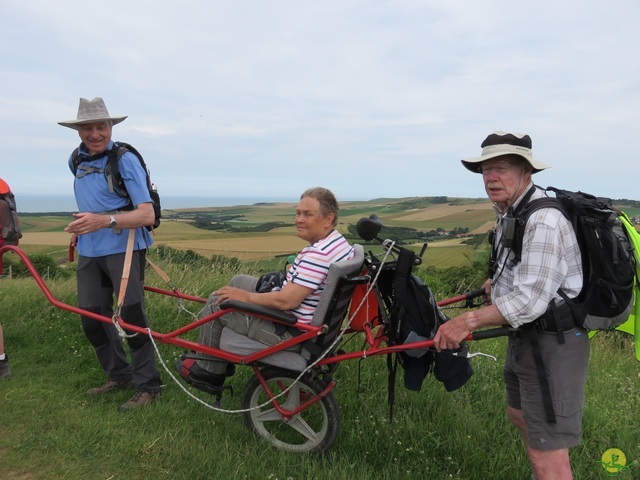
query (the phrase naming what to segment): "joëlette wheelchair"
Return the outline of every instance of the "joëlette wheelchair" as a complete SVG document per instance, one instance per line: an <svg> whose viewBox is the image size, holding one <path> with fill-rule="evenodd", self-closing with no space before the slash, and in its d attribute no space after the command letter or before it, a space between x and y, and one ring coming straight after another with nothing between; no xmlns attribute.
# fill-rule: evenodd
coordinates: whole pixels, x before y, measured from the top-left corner
<svg viewBox="0 0 640 480"><path fill-rule="evenodd" d="M326 452L337 439L340 428L339 406L333 393L336 383L333 374L341 361L434 348L432 339L402 344L394 343L389 321L396 299L390 282L378 282L379 275L394 276L397 257L405 248L377 237L383 225L376 215L359 220L357 227L360 237L367 241L378 241L382 246L383 254L365 253L362 245L354 244L355 256L349 260L335 263L330 267L324 291L312 320L309 324L301 324L288 312L235 301L228 301L220 305L220 310L167 333L144 329L128 323L121 317L108 318L59 301L52 294L23 251L19 247L3 246L0 250L0 269L3 254L10 250L19 256L47 298L55 307L116 325L118 329L126 333L148 335L155 341L180 347L193 358L213 358L253 369L254 374L245 386L241 402L244 421L248 428L278 448L293 452L319 454ZM300 334L274 346L266 345L239 334L226 327L222 331L221 348L217 349L184 338L190 332L232 311L237 311L271 320L299 330ZM480 305L475 299L483 295L482 289L437 302L441 306L464 302L463 307L476 307ZM145 286L146 291L204 304L207 299L182 293L175 285L171 290ZM345 335L363 335L365 341L363 349L347 352L342 349ZM470 334L467 341L506 335L506 328L495 328ZM419 265L424 249L414 256L414 264ZM437 324L428 327L435 332ZM220 393L216 393L216 401L220 401Z"/></svg>

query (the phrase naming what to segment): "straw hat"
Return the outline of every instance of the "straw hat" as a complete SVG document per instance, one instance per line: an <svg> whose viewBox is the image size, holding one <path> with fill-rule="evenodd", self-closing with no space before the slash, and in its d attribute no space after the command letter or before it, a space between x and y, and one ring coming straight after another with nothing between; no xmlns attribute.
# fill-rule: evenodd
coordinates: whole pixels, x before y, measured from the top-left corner
<svg viewBox="0 0 640 480"><path fill-rule="evenodd" d="M78 110L77 119L73 120L58 122L59 125L77 130L79 124L92 123L103 121L111 121L113 126L125 120L128 116L111 117L105 105L104 101L101 97L97 97L92 100L88 100L84 98L80 98Z"/></svg>
<svg viewBox="0 0 640 480"><path fill-rule="evenodd" d="M464 166L469 170L475 173L481 173L481 163L487 160L504 155L517 155L521 157L529 163L533 169L532 174L551 167L548 164L535 160L532 155L532 142L530 136L525 134L516 134L500 131L496 131L487 136L481 145L482 149L481 156L464 159L461 160Z"/></svg>

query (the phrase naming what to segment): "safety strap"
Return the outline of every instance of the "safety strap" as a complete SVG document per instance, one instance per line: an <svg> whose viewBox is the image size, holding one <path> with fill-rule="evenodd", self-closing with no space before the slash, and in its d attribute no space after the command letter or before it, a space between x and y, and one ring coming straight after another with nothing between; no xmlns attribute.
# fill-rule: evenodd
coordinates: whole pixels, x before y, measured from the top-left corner
<svg viewBox="0 0 640 480"><path fill-rule="evenodd" d="M395 391L396 377L398 362L398 354L388 353L386 361L387 361L388 375L388 394L389 416L389 423L393 425L393 409L395 401Z"/></svg>
<svg viewBox="0 0 640 480"><path fill-rule="evenodd" d="M169 285L173 287L177 288L173 282L165 272L158 266L154 263L147 257L146 260L147 262L162 279Z"/></svg>
<svg viewBox="0 0 640 480"><path fill-rule="evenodd" d="M161 268L150 260L147 255L146 260L147 262L160 277L164 280L166 284L170 286L175 293L179 294L180 292L179 288ZM182 298L178 295L176 299L177 304L180 311L184 311L190 315L195 319L197 319L197 315L185 307Z"/></svg>
<svg viewBox="0 0 640 480"><path fill-rule="evenodd" d="M538 334L536 326L533 326L528 329L528 336L532 351L543 398L543 404L548 424L549 423L556 423L556 419L551 398L550 388L538 340Z"/></svg>
<svg viewBox="0 0 640 480"><path fill-rule="evenodd" d="M130 274L135 236L136 228L130 228L129 232L123 268L122 279L120 284L120 288L117 301L117 316L120 315L121 308L124 302Z"/></svg>

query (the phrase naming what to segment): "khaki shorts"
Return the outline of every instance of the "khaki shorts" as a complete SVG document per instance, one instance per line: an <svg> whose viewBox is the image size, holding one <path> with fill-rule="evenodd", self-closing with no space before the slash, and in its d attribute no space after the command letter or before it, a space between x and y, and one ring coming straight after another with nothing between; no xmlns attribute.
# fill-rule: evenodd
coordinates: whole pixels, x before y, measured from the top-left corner
<svg viewBox="0 0 640 480"><path fill-rule="evenodd" d="M585 330L577 328L564 332L565 344L559 344L557 334L537 331L538 339L550 388L553 407L557 423L547 423L543 397L537 370L527 332L510 336L505 363L504 372L508 406L522 411L528 434L528 442L532 448L546 451L572 447L580 444L585 387L587 375L590 347L588 336Z"/></svg>

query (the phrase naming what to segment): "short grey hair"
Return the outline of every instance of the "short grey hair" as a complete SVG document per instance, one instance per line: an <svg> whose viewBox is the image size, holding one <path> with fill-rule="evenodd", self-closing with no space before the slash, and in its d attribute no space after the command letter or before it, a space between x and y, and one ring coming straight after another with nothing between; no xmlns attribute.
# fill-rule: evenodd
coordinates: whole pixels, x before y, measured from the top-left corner
<svg viewBox="0 0 640 480"><path fill-rule="evenodd" d="M312 187L303 192L300 198L310 197L315 199L319 202L321 214L325 217L329 217L329 214L333 214L334 218L332 223L334 227L337 225L339 216L339 208L337 200L334 194L328 189L321 187Z"/></svg>

